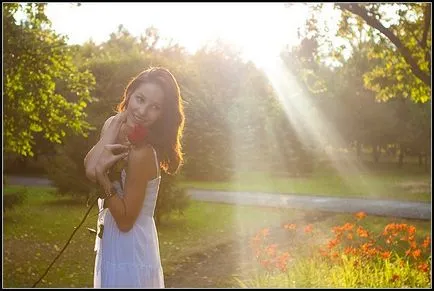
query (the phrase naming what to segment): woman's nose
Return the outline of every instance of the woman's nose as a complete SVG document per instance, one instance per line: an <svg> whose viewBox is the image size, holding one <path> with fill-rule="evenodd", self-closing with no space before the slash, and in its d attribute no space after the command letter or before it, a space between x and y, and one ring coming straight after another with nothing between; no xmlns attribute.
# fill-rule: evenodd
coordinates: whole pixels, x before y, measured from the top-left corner
<svg viewBox="0 0 434 291"><path fill-rule="evenodd" d="M139 112L139 113L141 117L145 117L147 112L147 107L149 106L144 105L140 107Z"/></svg>

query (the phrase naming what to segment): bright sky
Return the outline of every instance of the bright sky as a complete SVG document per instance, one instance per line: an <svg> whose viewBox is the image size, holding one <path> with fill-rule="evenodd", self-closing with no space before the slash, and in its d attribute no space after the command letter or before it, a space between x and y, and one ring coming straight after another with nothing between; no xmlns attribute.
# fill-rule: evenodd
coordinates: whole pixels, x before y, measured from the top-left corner
<svg viewBox="0 0 434 291"><path fill-rule="evenodd" d="M80 44L91 38L97 43L107 40L110 34L116 31L120 23L135 36L142 34L148 27L153 26L158 29L163 37L173 38L190 51L193 52L208 41L219 37L233 43L241 49L249 59L260 62L263 57L275 57L286 43L292 45L297 44L297 27L303 24L306 20L308 8L304 5L299 3L289 7L284 3L171 3L163 2L159 3L84 3L80 6L70 3L48 3L46 13L52 22L54 29L59 33L68 36L70 43Z"/></svg>

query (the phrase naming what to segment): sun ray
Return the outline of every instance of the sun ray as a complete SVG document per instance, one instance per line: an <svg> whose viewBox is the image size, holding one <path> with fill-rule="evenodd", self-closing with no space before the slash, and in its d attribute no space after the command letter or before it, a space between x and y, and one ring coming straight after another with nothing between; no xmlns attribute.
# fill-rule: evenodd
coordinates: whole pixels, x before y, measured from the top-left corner
<svg viewBox="0 0 434 291"><path fill-rule="evenodd" d="M329 161L350 188L357 189L368 196L375 196L376 190L373 186L367 183L363 177L363 173L367 171L363 165L351 158L351 155L346 155L340 154L335 151L326 151L326 147L341 148L347 148L347 145L341 135L327 119L319 108L315 108L309 95L303 93L302 88L293 74L286 66L282 60L275 59L267 64L263 69L276 92L279 100L284 109L289 122L291 123L297 134L302 141L308 144L314 143L319 150L318 155L326 155ZM353 179L348 178L351 175Z"/></svg>

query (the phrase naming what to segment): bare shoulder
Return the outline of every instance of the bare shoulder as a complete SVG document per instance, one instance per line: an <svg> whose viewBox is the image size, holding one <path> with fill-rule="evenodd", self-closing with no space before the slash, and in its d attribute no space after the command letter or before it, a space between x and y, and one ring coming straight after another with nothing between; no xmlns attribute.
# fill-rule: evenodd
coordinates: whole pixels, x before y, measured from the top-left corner
<svg viewBox="0 0 434 291"><path fill-rule="evenodd" d="M103 128L105 128L109 126L112 121L115 117L117 115L113 115L108 118L107 119L104 124Z"/></svg>
<svg viewBox="0 0 434 291"><path fill-rule="evenodd" d="M154 176L157 172L154 153L153 149L150 145L146 145L135 146L130 150L128 163L135 168L139 168L143 171L147 172L150 176Z"/></svg>
<svg viewBox="0 0 434 291"><path fill-rule="evenodd" d="M114 115L110 117L105 121L101 131L101 136L102 136L108 127L111 123L115 116L116 115Z"/></svg>

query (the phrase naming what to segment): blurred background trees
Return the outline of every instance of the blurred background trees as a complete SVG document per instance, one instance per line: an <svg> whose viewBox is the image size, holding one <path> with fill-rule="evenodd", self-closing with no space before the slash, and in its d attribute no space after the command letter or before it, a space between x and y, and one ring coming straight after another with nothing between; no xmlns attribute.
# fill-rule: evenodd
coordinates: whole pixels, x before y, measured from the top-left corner
<svg viewBox="0 0 434 291"><path fill-rule="evenodd" d="M317 166L324 146L307 137L309 120L299 123L292 122L270 75L242 57L230 44L218 41L206 45L193 54L189 54L182 46L172 41L163 41L156 27L145 28L142 36L134 37L121 24L106 42L97 44L90 40L81 45L67 45L65 38L55 33L44 13L44 4L5 3L3 7L4 39L3 61L4 65L4 173L46 174L53 180L61 194L86 196L95 189L84 176L83 157L98 140L103 122L114 113L126 85L133 76L150 66L165 66L174 73L180 85L186 112L186 124L184 138L185 164L179 177L164 176L157 209L159 219L172 211L181 211L189 202L184 190L178 186L180 180L209 181L227 181L240 172L273 172L280 175L310 175ZM328 25L317 21L322 5L314 6L305 28L300 33L300 44L282 51L282 60L289 75L293 76L300 90L285 92L286 96L301 94L310 104L311 117L320 112L343 141L339 144L328 143L331 148L344 147L360 158L363 151L371 153L373 162L379 162L385 156L392 156L398 166L403 166L407 155L418 155L421 165L428 169L431 135L430 114L431 24L430 3L416 3L382 4L335 4L342 11L336 36L346 45L337 45L324 30ZM384 9L392 5L399 17L392 21ZM26 16L22 19L17 18L18 10ZM287 75L277 72L284 83Z"/></svg>

